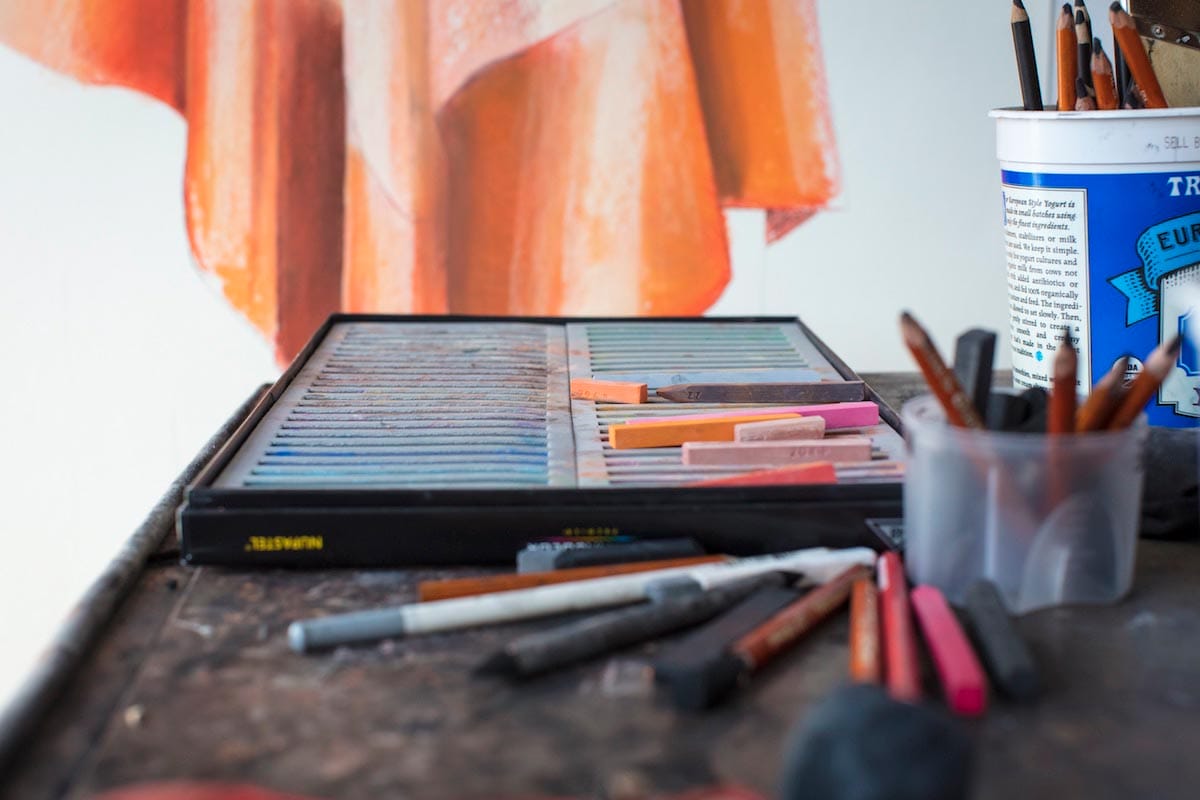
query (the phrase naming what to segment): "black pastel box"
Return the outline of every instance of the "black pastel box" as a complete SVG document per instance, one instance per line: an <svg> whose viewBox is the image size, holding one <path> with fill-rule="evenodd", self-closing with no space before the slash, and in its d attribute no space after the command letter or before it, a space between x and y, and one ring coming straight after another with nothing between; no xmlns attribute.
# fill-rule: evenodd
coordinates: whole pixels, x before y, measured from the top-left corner
<svg viewBox="0 0 1200 800"><path fill-rule="evenodd" d="M861 380L796 318L607 319L336 315L329 319L187 491L177 519L183 559L192 564L330 565L509 564L518 550L534 540L694 537L715 553L748 554L810 546L881 545L863 519L899 515L904 451L895 414L865 385L863 398L879 405L879 425L834 434L866 434L873 440L871 461L837 466L837 484L782 486L696 487L696 481L733 475L746 467L683 465L679 446L614 451L608 444L608 426L642 418L775 408L750 404L674 403L654 395L657 387L690 383L853 381ZM569 379L580 377L648 383L649 403L628 405L570 399Z"/></svg>

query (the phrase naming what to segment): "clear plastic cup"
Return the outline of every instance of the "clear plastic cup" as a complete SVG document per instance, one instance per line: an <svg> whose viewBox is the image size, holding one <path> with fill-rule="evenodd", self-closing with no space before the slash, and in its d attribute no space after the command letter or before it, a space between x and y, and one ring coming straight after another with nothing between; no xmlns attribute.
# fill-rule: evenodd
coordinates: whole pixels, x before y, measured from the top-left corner
<svg viewBox="0 0 1200 800"><path fill-rule="evenodd" d="M905 559L911 580L939 587L951 602L961 602L967 588L980 577L995 582L1013 613L1064 604L1112 603L1124 596L1131 587L1140 513L1143 472L1143 449L1147 432L1144 415L1126 430L1063 436L961 429L947 425L937 399L925 394L904 404L902 413L909 453L904 487Z"/></svg>

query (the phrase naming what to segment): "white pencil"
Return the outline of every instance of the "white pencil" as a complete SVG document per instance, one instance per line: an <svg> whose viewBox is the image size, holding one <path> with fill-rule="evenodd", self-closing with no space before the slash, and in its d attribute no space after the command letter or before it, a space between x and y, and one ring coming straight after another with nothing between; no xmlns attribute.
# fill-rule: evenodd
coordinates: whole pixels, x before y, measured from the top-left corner
<svg viewBox="0 0 1200 800"><path fill-rule="evenodd" d="M647 599L647 586L668 577L688 576L705 589L745 577L775 571L801 573L806 584L822 584L854 564L873 565L877 554L869 548L840 549L812 548L785 553L740 559L730 562L668 569L429 602L331 616L293 622L288 629L289 646L299 652L349 643L516 621L555 614L627 604Z"/></svg>

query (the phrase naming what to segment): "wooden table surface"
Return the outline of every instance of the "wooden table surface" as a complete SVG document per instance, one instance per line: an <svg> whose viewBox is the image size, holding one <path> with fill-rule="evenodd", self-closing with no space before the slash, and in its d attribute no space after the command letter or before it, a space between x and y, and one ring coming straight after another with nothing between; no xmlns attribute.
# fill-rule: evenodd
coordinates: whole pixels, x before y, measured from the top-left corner
<svg viewBox="0 0 1200 800"><path fill-rule="evenodd" d="M0 784L0 795L13 798L82 797L131 782L185 778L233 780L325 798L456 798L560 796L606 797L634 785L661 792L732 782L770 794L776 784L784 739L807 706L846 679L846 615L833 619L724 707L702 714L676 715L655 694L644 669L652 644L521 684L471 673L482 658L518 632L536 629L540 623L435 635L302 657L288 650L283 630L293 618L410 601L421 578L468 574L469 570L240 570L178 566L169 535L90 655ZM1193 542L1140 542L1134 590L1127 600L1112 607L1051 609L1026 615L1018 621L1045 673L1046 695L1030 707L996 703L985 719L967 725L977 743L974 798L1196 798L1200 784L1200 546ZM913 376L870 375L865 378L895 405L914 391Z"/></svg>

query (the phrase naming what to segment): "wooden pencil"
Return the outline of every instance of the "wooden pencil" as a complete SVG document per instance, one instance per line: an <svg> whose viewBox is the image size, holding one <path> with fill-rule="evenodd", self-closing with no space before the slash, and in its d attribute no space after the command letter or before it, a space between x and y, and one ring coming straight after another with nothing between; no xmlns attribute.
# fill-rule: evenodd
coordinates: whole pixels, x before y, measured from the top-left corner
<svg viewBox="0 0 1200 800"><path fill-rule="evenodd" d="M1011 26L1023 106L1025 110L1039 111L1044 110L1029 19L1027 12L1021 0L1012 0Z"/></svg>
<svg viewBox="0 0 1200 800"><path fill-rule="evenodd" d="M1078 77L1083 80L1088 89L1089 96L1093 91L1093 81L1091 73L1092 35L1090 20L1085 7L1080 0L1076 0L1075 6L1074 23L1077 44L1076 49L1077 55L1076 68ZM1077 89L1077 96L1081 93Z"/></svg>
<svg viewBox="0 0 1200 800"><path fill-rule="evenodd" d="M418 584L418 599L423 602L487 594L604 577L726 561L726 557L718 555L704 555L654 561L563 569L543 572L525 573L423 581Z"/></svg>
<svg viewBox="0 0 1200 800"><path fill-rule="evenodd" d="M1076 79L1076 101L1074 110L1079 111L1093 111L1097 109L1097 103L1089 88L1081 76Z"/></svg>
<svg viewBox="0 0 1200 800"><path fill-rule="evenodd" d="M1077 355L1070 336L1069 328L1064 328L1064 332L1054 358L1053 367L1053 380L1051 388L1047 424L1047 433L1053 435L1071 433L1075 432L1075 424L1077 400Z"/></svg>
<svg viewBox="0 0 1200 800"><path fill-rule="evenodd" d="M1070 4L1064 3L1058 16L1056 36L1056 59L1058 86L1058 95L1057 110L1062 111L1073 111L1076 104L1077 50L1073 18Z"/></svg>
<svg viewBox="0 0 1200 800"><path fill-rule="evenodd" d="M1164 108L1168 105L1133 20L1117 1L1110 4L1110 21L1115 42L1123 57L1131 75L1139 90L1146 108Z"/></svg>
<svg viewBox="0 0 1200 800"><path fill-rule="evenodd" d="M927 333L908 312L902 312L900 326L904 341L917 363L932 393L936 396L943 408L950 424L960 427L983 429L984 425L974 407L953 373L941 358Z"/></svg>
<svg viewBox="0 0 1200 800"><path fill-rule="evenodd" d="M1162 343L1147 359L1142 370L1130 386L1107 426L1107 430L1116 430L1128 427L1142 411L1145 405L1158 390L1177 360L1182 344L1182 337L1178 335L1171 340Z"/></svg>
<svg viewBox="0 0 1200 800"><path fill-rule="evenodd" d="M1097 108L1101 110L1112 110L1120 107L1114 79L1113 67L1098 38L1094 38L1092 48L1091 73L1096 99Z"/></svg>
<svg viewBox="0 0 1200 800"><path fill-rule="evenodd" d="M851 597L850 636L850 675L852 682L880 684L882 669L879 626L878 593L874 581L868 576L854 582Z"/></svg>
<svg viewBox="0 0 1200 800"><path fill-rule="evenodd" d="M1109 372L1093 387L1089 396L1076 415L1076 432L1096 431L1104 429L1115 412L1124 393L1124 377L1129 360L1128 356L1123 356L1115 362Z"/></svg>

